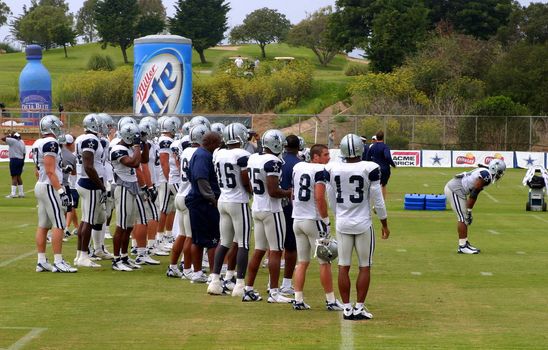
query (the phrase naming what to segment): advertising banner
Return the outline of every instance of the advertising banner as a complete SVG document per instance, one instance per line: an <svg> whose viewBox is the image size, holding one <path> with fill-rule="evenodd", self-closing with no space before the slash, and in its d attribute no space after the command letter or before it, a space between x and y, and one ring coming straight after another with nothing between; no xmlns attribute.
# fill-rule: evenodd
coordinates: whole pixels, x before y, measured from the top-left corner
<svg viewBox="0 0 548 350"><path fill-rule="evenodd" d="M500 159L504 160L508 168L513 167L514 163L514 156L513 152L484 151L452 151L453 156L453 160L452 167L475 167L480 164L488 165L492 159Z"/></svg>
<svg viewBox="0 0 548 350"><path fill-rule="evenodd" d="M536 166L540 165L541 166L546 167L545 160L545 154L541 152L520 152L516 151L515 154L515 159L517 167L522 168L528 168L532 166Z"/></svg>
<svg viewBox="0 0 548 350"><path fill-rule="evenodd" d="M392 158L397 167L421 167L421 150L404 151L406 150L392 150L391 152Z"/></svg>
<svg viewBox="0 0 548 350"><path fill-rule="evenodd" d="M0 162L9 162L9 150L8 145L0 145ZM25 148L26 148L26 153L25 162L33 162L32 147L27 145Z"/></svg>
<svg viewBox="0 0 548 350"><path fill-rule="evenodd" d="M441 167L448 168L452 166L451 151L439 150L422 150L422 167Z"/></svg>

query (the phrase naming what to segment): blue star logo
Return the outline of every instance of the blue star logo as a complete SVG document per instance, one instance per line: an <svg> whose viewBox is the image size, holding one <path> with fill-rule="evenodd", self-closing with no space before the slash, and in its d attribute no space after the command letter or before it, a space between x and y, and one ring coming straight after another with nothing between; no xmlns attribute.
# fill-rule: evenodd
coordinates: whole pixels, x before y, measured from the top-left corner
<svg viewBox="0 0 548 350"><path fill-rule="evenodd" d="M273 136L274 140L280 140L280 137L277 135L275 135Z"/></svg>
<svg viewBox="0 0 548 350"><path fill-rule="evenodd" d="M431 157L432 161L432 165L439 164L437 165L441 165L441 162L440 162L443 158L438 156L437 152L435 155L435 157Z"/></svg>
<svg viewBox="0 0 548 350"><path fill-rule="evenodd" d="M531 166L534 165L535 161L537 160L530 157L532 156L530 154L527 159L522 159L525 160L527 162L527 166Z"/></svg>

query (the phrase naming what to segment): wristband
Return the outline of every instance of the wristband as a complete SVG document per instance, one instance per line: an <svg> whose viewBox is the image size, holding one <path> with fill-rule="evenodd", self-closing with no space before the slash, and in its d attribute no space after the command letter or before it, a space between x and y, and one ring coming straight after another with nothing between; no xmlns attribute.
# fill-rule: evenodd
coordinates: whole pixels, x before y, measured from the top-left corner
<svg viewBox="0 0 548 350"><path fill-rule="evenodd" d="M56 191L59 193L57 194L61 195L65 193L65 189L62 187Z"/></svg>
<svg viewBox="0 0 548 350"><path fill-rule="evenodd" d="M321 220L326 226L330 226L330 221L329 217L325 217L327 218L321 218Z"/></svg>

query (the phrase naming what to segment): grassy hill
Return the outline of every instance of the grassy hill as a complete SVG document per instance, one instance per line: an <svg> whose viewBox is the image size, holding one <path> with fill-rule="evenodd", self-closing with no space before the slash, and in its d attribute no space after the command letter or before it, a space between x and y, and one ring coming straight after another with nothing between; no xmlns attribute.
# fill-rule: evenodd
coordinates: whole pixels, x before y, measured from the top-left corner
<svg viewBox="0 0 548 350"><path fill-rule="evenodd" d="M333 103L337 101L346 84L351 78L344 75L344 70L348 63L344 55L339 55L326 67L321 66L311 50L304 48L297 48L282 44L271 44L266 47L267 56L266 60L271 60L277 56L291 56L297 59L308 59L315 65L314 77L316 81L326 83L315 88L312 96L304 101L293 111L285 112L316 113L318 108L318 98L326 103ZM69 57L65 59L63 49L54 49L43 52L43 63L48 69L52 77L53 84L53 100L56 104L56 88L59 82L68 74L85 71L88 60L91 55L99 53L111 56L118 67L124 65L121 50L117 47L108 47L103 50L99 44L86 44L68 48ZM11 54L0 55L0 101L4 102L9 107L16 108L18 104L18 77L26 62L24 53L15 53ZM229 48L214 48L206 50L207 64L201 64L198 55L193 51L194 80L208 79L223 59L238 55L251 58L260 57L260 49L258 45L244 45L239 47ZM131 61L133 57L133 46L127 54ZM133 61L128 64L133 67Z"/></svg>

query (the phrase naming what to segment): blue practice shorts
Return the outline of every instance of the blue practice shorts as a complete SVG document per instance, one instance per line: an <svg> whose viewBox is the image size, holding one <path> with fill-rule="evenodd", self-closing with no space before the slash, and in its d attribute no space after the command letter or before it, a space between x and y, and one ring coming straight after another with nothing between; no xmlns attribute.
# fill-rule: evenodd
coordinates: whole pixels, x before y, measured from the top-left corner
<svg viewBox="0 0 548 350"><path fill-rule="evenodd" d="M200 198L201 199L187 200L185 202L189 212L192 235L192 242L201 247L212 248L216 247L220 239L220 228L219 230L220 215L218 209L209 202Z"/></svg>
<svg viewBox="0 0 548 350"><path fill-rule="evenodd" d="M390 177L391 173L390 168L386 169L381 169L381 171L380 182L382 186L386 186Z"/></svg>
<svg viewBox="0 0 548 350"><path fill-rule="evenodd" d="M296 239L295 234L293 228L293 220L292 215L293 205L288 205L284 207L283 206L283 210L286 223L286 228L284 244L284 248L289 251L297 251Z"/></svg>
<svg viewBox="0 0 548 350"><path fill-rule="evenodd" d="M22 173L24 165L24 159L14 158L10 158L9 166L10 168L10 172L11 176L20 176Z"/></svg>

